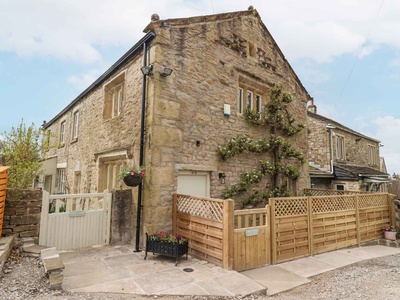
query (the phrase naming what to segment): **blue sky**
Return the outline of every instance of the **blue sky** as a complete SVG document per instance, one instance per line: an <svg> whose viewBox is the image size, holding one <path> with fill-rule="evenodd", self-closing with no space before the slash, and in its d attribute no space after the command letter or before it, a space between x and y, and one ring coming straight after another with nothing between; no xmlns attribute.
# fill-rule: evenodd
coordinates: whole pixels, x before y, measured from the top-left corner
<svg viewBox="0 0 400 300"><path fill-rule="evenodd" d="M314 99L320 114L333 119L359 132L379 140L384 146L380 150L386 161L389 173L400 173L400 148L397 143L400 137L400 76L400 0L331 0L327 1L313 0L296 1L292 0L235 0L156 0L139 2L130 0L0 0L0 133L8 132L23 119L25 123L40 126L44 120L50 120L108 68L144 35L143 30L150 21L151 14L158 13L161 19L187 17L248 9L248 5L253 5L304 85Z"/></svg>

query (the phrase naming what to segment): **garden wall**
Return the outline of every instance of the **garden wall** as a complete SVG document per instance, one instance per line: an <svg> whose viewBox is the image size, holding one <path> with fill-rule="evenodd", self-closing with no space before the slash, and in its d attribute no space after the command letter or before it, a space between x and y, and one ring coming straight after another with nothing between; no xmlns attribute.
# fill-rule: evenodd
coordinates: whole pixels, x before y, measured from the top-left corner
<svg viewBox="0 0 400 300"><path fill-rule="evenodd" d="M8 236L13 235L17 238L24 238L31 237L37 239L39 235L40 215L42 203L42 190L25 190L17 197L13 197L13 192L7 192L2 233L3 236Z"/></svg>

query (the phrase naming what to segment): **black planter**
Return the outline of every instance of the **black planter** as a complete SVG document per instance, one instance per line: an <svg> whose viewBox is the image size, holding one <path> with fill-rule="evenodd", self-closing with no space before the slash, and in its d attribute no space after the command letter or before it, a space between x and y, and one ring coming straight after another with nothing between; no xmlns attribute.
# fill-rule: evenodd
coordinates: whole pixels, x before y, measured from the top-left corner
<svg viewBox="0 0 400 300"><path fill-rule="evenodd" d="M148 239L148 235L146 232L146 248L144 260L145 259L147 258L147 253L149 252L153 252L153 254L158 254L176 258L176 262L175 264L177 267L180 257L186 254L186 259L187 261L188 253L188 241L183 242L185 243L180 244L176 244L168 243L157 241L152 241Z"/></svg>
<svg viewBox="0 0 400 300"><path fill-rule="evenodd" d="M141 185L142 179L142 178L132 176L128 176L123 178L124 183L128 186L134 187L139 185L140 183Z"/></svg>

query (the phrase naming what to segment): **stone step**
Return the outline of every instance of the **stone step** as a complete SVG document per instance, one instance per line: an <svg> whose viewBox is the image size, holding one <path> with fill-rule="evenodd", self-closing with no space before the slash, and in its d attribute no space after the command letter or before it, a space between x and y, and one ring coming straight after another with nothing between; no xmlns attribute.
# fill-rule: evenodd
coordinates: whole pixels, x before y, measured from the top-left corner
<svg viewBox="0 0 400 300"><path fill-rule="evenodd" d="M64 276L62 272L65 267L62 261L56 248L55 247L51 247L33 244L31 240L25 240L23 243L23 250L28 253L38 256L40 255L45 271L49 276L50 283L48 287L52 290L61 290Z"/></svg>
<svg viewBox="0 0 400 300"><path fill-rule="evenodd" d="M10 255L12 248L14 240L14 238L13 236L10 236L6 237L0 238L0 272L1 274L4 265Z"/></svg>

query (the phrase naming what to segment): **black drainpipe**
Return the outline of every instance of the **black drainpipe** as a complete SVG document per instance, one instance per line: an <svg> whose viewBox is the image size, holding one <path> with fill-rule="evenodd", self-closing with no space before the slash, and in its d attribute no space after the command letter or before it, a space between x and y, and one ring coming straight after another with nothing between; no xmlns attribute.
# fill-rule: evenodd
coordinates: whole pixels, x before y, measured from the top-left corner
<svg viewBox="0 0 400 300"><path fill-rule="evenodd" d="M141 114L141 119L140 142L139 166L143 166L144 162L144 143L145 123L144 125L145 120L145 116L146 94L146 84L147 80L146 75L143 74L142 87L142 91ZM142 197L142 188L143 182L138 187L138 194L137 213L136 236L136 248L133 252L141 252L140 245L140 227L141 223ZM143 44L143 66L147 66L147 44L145 41Z"/></svg>

